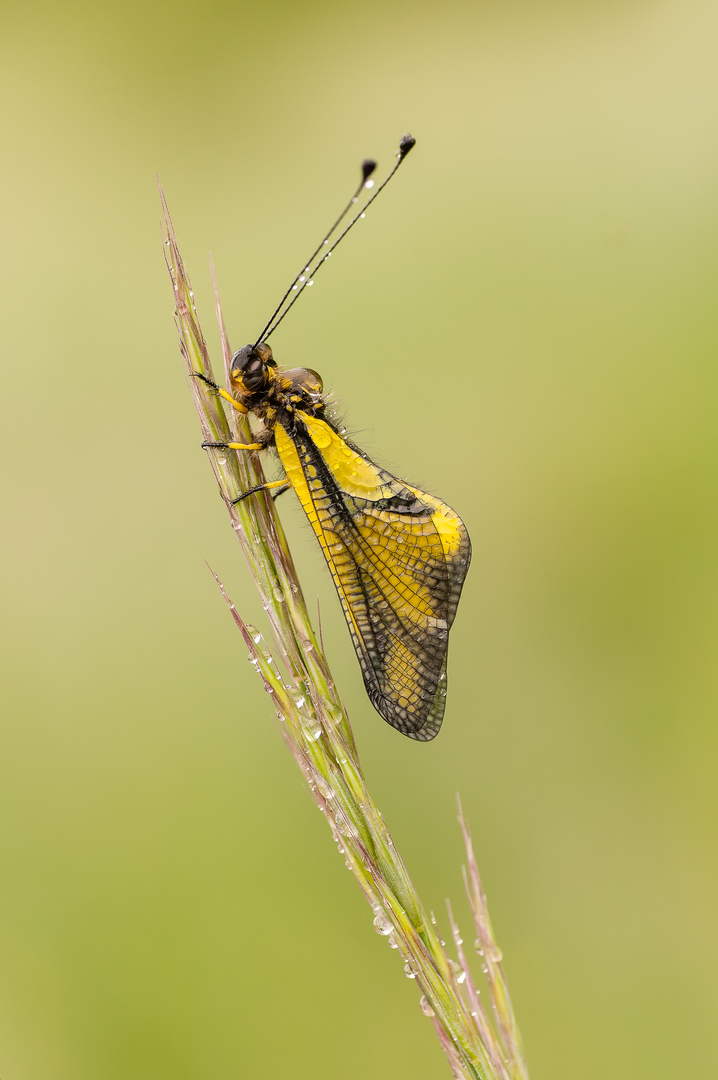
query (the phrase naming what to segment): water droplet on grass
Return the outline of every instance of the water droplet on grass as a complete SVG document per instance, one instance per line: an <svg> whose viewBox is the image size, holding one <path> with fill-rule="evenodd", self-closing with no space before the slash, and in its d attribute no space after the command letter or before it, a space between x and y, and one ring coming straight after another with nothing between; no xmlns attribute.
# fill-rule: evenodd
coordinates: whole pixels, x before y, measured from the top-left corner
<svg viewBox="0 0 718 1080"><path fill-rule="evenodd" d="M434 1011L428 1001L426 996L422 996L419 1003L421 1011L424 1015L428 1017L432 1017L435 1015Z"/></svg>
<svg viewBox="0 0 718 1080"><path fill-rule="evenodd" d="M376 932L382 936L387 936L391 934L392 928L392 924L384 912L380 912L374 917L373 924Z"/></svg>

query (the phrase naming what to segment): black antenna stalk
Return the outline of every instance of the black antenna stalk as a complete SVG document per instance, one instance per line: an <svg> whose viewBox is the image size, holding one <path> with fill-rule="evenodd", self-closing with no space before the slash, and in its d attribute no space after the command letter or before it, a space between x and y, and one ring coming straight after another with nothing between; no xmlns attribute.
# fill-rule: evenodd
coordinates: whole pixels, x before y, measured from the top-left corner
<svg viewBox="0 0 718 1080"><path fill-rule="evenodd" d="M358 200L360 194L365 187L372 187L374 182L368 179L378 166L375 160L365 159L361 166L362 180L351 199L330 229L317 248L303 266L285 293L282 299L265 326L253 347L254 348L266 339L268 329L282 308L287 298L292 291L301 292L307 282L306 276L309 272L310 266L323 247L327 245L331 236L348 213Z"/></svg>
<svg viewBox="0 0 718 1080"><path fill-rule="evenodd" d="M301 285L296 288L301 276L297 277L277 308L258 341L266 341L282 321L307 286L312 285L314 276L339 244L360 218L364 217L368 208L390 181L407 155L416 143L416 139L408 133L402 137L397 154L397 162L384 180L368 200L361 211L354 216L330 248L326 251L312 269L311 262L326 246L327 238L322 242L305 268ZM331 231L335 229L353 203L357 200L358 192ZM292 291L296 292L286 308L282 309L286 299ZM375 165L370 161L364 161L362 168L363 172L370 164ZM373 187L373 181L364 181L362 186Z"/></svg>

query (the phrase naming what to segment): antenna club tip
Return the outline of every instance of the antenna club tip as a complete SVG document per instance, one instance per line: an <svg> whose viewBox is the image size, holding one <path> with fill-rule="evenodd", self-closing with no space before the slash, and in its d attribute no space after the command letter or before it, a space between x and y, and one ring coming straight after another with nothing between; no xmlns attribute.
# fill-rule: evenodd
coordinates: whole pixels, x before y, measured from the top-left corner
<svg viewBox="0 0 718 1080"><path fill-rule="evenodd" d="M406 156L416 144L416 139L408 133L405 133L400 141L398 154L401 159Z"/></svg>
<svg viewBox="0 0 718 1080"><path fill-rule="evenodd" d="M375 171L378 165L376 161L372 159L365 159L362 163L361 167L363 180L364 183Z"/></svg>

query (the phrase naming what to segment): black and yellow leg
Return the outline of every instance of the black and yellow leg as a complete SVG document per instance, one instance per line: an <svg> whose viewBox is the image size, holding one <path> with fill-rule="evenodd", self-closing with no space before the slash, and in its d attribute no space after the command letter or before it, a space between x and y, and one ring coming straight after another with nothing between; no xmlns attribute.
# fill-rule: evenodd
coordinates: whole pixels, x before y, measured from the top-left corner
<svg viewBox="0 0 718 1080"><path fill-rule="evenodd" d="M271 497L274 502L279 496L283 494L287 491L291 489L292 485L289 481L285 481L282 487L278 487L271 492Z"/></svg>
<svg viewBox="0 0 718 1080"><path fill-rule="evenodd" d="M210 442L204 442L201 444L202 448L242 450L259 450L266 449L266 444L258 442L248 444L236 443Z"/></svg>
<svg viewBox="0 0 718 1080"><path fill-rule="evenodd" d="M231 500L232 504L236 504L253 494L262 491L276 489L271 498L275 498L280 494L289 489L291 485L289 481L285 479L281 479L264 483L256 486L243 493L235 499Z"/></svg>
<svg viewBox="0 0 718 1080"><path fill-rule="evenodd" d="M219 394L222 398L230 403L236 410L242 414L247 414L248 410L245 406L241 404L228 392L201 373L197 372L191 372L192 377L198 378Z"/></svg>

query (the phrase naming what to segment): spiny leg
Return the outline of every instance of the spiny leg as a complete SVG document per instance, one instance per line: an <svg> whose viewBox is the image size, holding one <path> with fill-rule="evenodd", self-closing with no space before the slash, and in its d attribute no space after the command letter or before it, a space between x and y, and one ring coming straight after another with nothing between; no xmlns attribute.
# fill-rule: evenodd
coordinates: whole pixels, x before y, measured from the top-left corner
<svg viewBox="0 0 718 1080"><path fill-rule="evenodd" d="M263 483L251 488L236 498L231 501L233 505L237 504L249 496L260 491L276 489L276 493L272 495L273 499L291 488L291 483L285 479L272 481Z"/></svg>
<svg viewBox="0 0 718 1080"><path fill-rule="evenodd" d="M244 415L248 412L248 409L237 401L232 395L223 388L219 386L202 373L196 372L191 372L191 377L198 378L219 394L223 399L228 401L236 410Z"/></svg>
<svg viewBox="0 0 718 1080"><path fill-rule="evenodd" d="M265 490L269 490L273 492L271 496L273 500L291 488L291 484L286 478L275 481L265 482L250 489L231 501L233 505L238 503L250 495ZM208 441L201 444L202 448L256 451L266 449L267 441L248 444L236 443L212 442ZM246 413L248 410L237 402L231 395L201 373L193 372L193 376L199 378L232 404L239 412Z"/></svg>
<svg viewBox="0 0 718 1080"><path fill-rule="evenodd" d="M201 445L202 448L242 450L261 450L266 449L266 443L256 442L248 444L236 443L214 442L203 442Z"/></svg>

